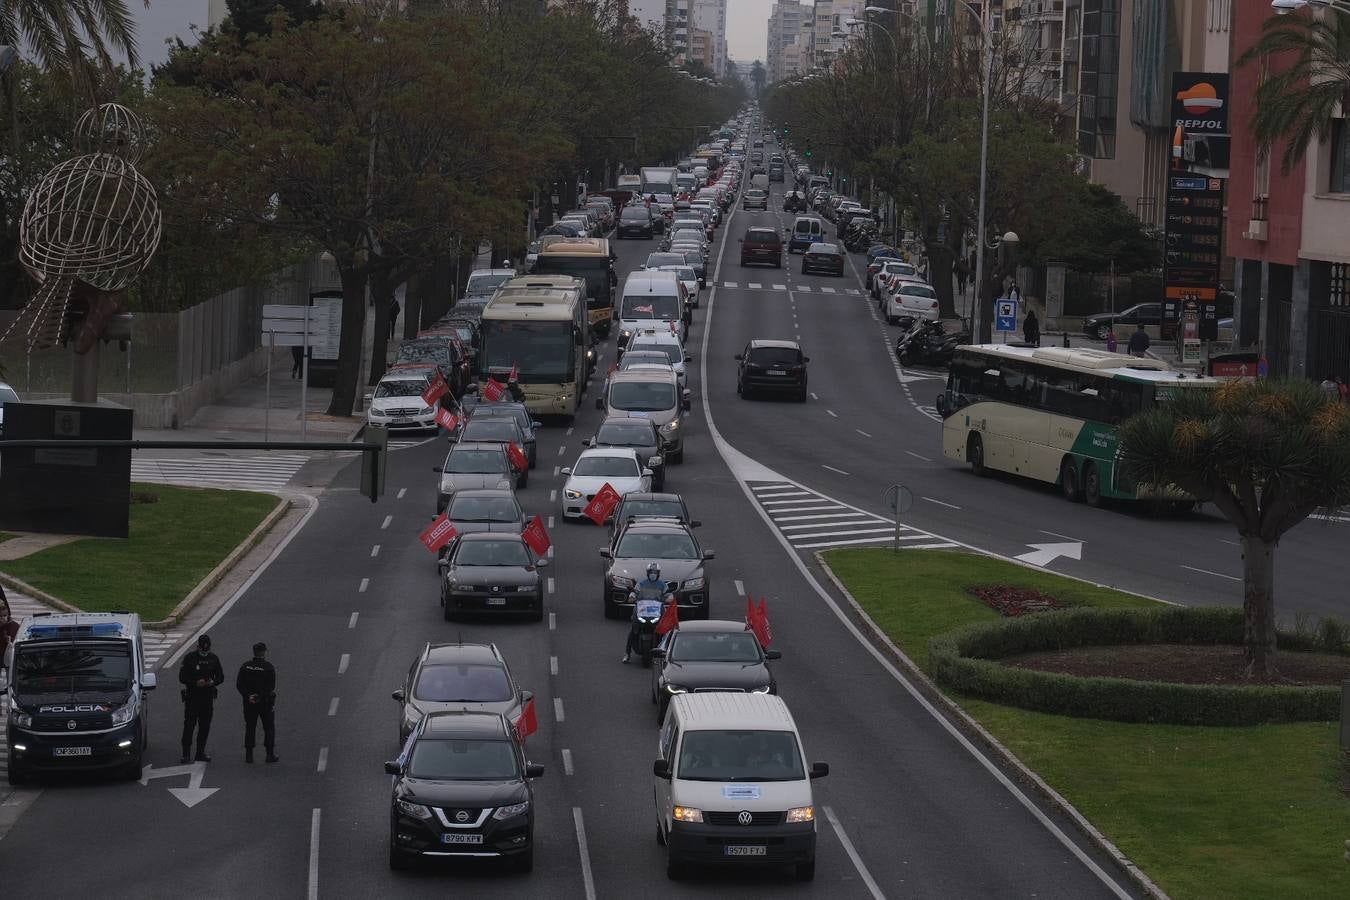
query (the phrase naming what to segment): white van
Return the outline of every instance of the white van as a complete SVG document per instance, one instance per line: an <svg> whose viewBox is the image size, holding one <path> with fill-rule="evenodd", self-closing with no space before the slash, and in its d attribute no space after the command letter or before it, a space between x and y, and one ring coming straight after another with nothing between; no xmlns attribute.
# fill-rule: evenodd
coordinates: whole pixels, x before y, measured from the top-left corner
<svg viewBox="0 0 1350 900"><path fill-rule="evenodd" d="M797 728L785 703L776 694L711 692L674 695L660 733L657 759L653 765L658 842L667 847L667 876L677 880L687 865L724 863L793 866L798 880L814 879L816 838L815 813L811 780L828 775L828 764L817 762L807 768Z"/></svg>
<svg viewBox="0 0 1350 900"><path fill-rule="evenodd" d="M641 270L631 273L626 279L619 303L619 330L618 346L622 349L635 332L650 328L667 328L677 334L682 345L686 337L685 309L687 293L676 272L653 270Z"/></svg>

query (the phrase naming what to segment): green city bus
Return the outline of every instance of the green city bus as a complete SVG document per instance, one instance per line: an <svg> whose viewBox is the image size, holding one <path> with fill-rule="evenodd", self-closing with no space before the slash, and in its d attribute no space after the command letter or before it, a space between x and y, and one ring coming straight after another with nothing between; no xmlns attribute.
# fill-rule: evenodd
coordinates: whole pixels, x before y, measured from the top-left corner
<svg viewBox="0 0 1350 900"><path fill-rule="evenodd" d="M943 418L943 450L945 457L969 463L977 475L994 469L1058 485L1067 499L1098 505L1103 499L1188 501L1188 497L1173 488L1160 492L1130 480L1119 463L1118 423L1155 403L1165 402L1178 391L1214 389L1220 380L1181 372L1161 361L1084 348L1037 348L1013 345L979 345L958 347L950 367L946 392L938 398L938 410Z"/></svg>

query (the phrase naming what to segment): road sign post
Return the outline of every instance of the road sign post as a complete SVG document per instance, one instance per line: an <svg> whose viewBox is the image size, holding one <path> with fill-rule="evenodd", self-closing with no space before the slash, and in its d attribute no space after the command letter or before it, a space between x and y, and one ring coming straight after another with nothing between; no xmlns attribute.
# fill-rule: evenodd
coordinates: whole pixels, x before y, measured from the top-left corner
<svg viewBox="0 0 1350 900"><path fill-rule="evenodd" d="M341 321L332 306L270 304L263 307L263 332L264 342L270 350L276 346L302 347L301 425L302 440L307 439L307 392L309 377L310 352L336 355L339 332L334 335L334 324ZM271 352L268 353L268 410L270 414L270 386ZM265 434L268 427L265 417Z"/></svg>
<svg viewBox="0 0 1350 900"><path fill-rule="evenodd" d="M902 484L892 484L885 493L886 501L893 513L894 519L893 552L898 553L900 541L901 523L901 516L911 508L913 501L912 492Z"/></svg>
<svg viewBox="0 0 1350 900"><path fill-rule="evenodd" d="M1008 297L1002 297L995 300L995 331L1004 335L1004 344L1007 340L1007 333L1016 332L1019 301Z"/></svg>

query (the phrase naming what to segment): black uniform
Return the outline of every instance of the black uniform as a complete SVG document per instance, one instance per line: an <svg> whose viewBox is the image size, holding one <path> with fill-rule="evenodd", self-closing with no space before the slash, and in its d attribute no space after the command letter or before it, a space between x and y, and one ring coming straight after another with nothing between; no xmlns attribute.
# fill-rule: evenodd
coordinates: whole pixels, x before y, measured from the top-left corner
<svg viewBox="0 0 1350 900"><path fill-rule="evenodd" d="M251 762L258 723L261 719L263 730L263 745L270 760L275 754L274 714L276 677L273 665L264 658L255 656L240 667L236 680L236 687L242 698L245 723L245 735L244 740L247 760Z"/></svg>
<svg viewBox="0 0 1350 900"><path fill-rule="evenodd" d="M198 650L193 650L184 657L180 665L179 680L184 687L182 693L185 706L182 740L182 754L185 759L189 756L195 728L196 732L196 758L204 757L213 714L213 706L218 687L224 680L223 669L217 656L213 652L202 653ZM209 680L209 685L198 687L197 682L204 679Z"/></svg>

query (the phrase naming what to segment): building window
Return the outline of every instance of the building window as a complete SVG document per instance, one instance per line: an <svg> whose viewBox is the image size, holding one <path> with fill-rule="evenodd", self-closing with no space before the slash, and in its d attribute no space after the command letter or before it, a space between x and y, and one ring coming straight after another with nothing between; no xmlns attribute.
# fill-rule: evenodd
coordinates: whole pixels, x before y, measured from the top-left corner
<svg viewBox="0 0 1350 900"><path fill-rule="evenodd" d="M1347 134L1346 119L1333 119L1331 135L1331 166L1328 193L1350 193L1350 135Z"/></svg>
<svg viewBox="0 0 1350 900"><path fill-rule="evenodd" d="M1350 265L1332 262L1329 266L1329 305L1333 307L1350 307Z"/></svg>
<svg viewBox="0 0 1350 900"><path fill-rule="evenodd" d="M1097 158L1115 158L1119 57L1119 0L1084 0L1081 22L1081 69L1078 114L1078 146L1080 153Z"/></svg>

